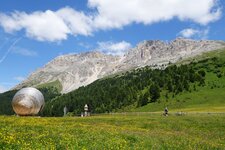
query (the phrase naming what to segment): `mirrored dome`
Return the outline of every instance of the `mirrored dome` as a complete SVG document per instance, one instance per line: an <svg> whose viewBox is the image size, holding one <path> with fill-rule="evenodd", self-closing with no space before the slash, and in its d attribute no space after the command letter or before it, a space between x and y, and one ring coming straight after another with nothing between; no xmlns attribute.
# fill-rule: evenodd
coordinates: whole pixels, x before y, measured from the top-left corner
<svg viewBox="0 0 225 150"><path fill-rule="evenodd" d="M44 106L44 97L42 93L38 90L36 88L28 87L29 88L24 88L18 91L13 98L12 103L13 110L14 110L16 114L21 116L34 115L38 114L43 108Z"/></svg>

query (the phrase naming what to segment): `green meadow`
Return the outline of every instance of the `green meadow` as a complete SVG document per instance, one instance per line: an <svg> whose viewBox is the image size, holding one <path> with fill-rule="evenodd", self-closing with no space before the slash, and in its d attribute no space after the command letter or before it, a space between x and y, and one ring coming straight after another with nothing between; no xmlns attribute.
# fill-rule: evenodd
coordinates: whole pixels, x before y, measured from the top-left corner
<svg viewBox="0 0 225 150"><path fill-rule="evenodd" d="M93 116L84 118L76 117L60 117L56 118L52 117L26 117L4 116L0 116L0 149L76 149L74 150L81 149L95 150L104 149L108 150L111 149L125 150L134 149L152 149L156 150L161 149L169 149L173 150L180 149L184 150L199 149L207 149L211 150L216 149L225 149L225 114L189 113L179 116L172 113L166 117L159 113L125 113L123 114L110 114L98 116Z"/></svg>
<svg viewBox="0 0 225 150"><path fill-rule="evenodd" d="M18 150L35 149L53 149L95 150L146 150L150 149L157 150L200 150L225 150L225 58L225 50L221 50L204 54L191 60L187 60L180 64L191 63L195 70L205 69L204 86L194 82L190 84L189 90L184 90L176 94L169 92L165 88L161 88L160 93L160 97L156 102L147 104L137 108L137 102L114 111L118 113L104 113L83 118L79 117L30 117L0 116L0 149L14 149ZM39 87L47 95L47 99L54 97L60 98L57 92L61 87L56 81L48 84L57 88L46 88L47 84ZM2 96L6 103L14 94L12 90L12 93L9 92ZM169 116L162 116L163 111L166 106L169 108ZM7 102L7 105L1 105L1 110L11 108L11 104ZM146 92L146 87L139 92ZM49 90L54 95L48 94ZM61 113L62 109L58 109Z"/></svg>

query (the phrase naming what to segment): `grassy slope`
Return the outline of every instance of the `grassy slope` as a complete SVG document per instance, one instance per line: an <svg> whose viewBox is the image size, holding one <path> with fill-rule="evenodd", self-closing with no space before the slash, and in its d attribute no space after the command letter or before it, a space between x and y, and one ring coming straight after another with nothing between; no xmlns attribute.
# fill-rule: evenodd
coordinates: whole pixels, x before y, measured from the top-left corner
<svg viewBox="0 0 225 150"><path fill-rule="evenodd" d="M167 102L164 96L160 99L160 103L152 103L140 108L134 109L132 111L160 111L166 106L168 106L170 110L177 111L196 111L217 112L225 112L225 78L216 79L218 78L213 74L207 74L206 79L206 81L217 81L217 85L218 87L211 89L211 87L210 86L200 87L197 88L197 91L188 92L184 92L174 97L173 99L171 96Z"/></svg>
<svg viewBox="0 0 225 150"><path fill-rule="evenodd" d="M36 88L41 89L41 88L50 87L55 87L58 91L59 92L63 91L62 90L62 86L60 82L61 81L56 80L56 81L51 82L38 85Z"/></svg>
<svg viewBox="0 0 225 150"><path fill-rule="evenodd" d="M132 108L128 111L146 112L161 111L163 111L164 107L167 106L169 107L170 111L175 112L179 111L198 112L225 112L225 76L218 78L215 73L210 72L206 74L206 86L202 87L197 87L197 91L188 92L184 92L180 94L175 96L174 98L170 95L169 99L167 101L162 91L162 97L160 98L160 102L156 103L151 103L145 106L138 108ZM180 62L177 64L189 63L194 61L195 62L209 58L213 58L214 57L219 58L218 61L223 60L224 62L225 58L225 49L221 50L205 53L203 55L190 59ZM224 71L224 66L220 68ZM209 63L207 67L211 67ZM212 85L216 86L212 88Z"/></svg>
<svg viewBox="0 0 225 150"><path fill-rule="evenodd" d="M196 111L217 112L225 112L225 91L225 80L225 76L221 78L217 78L215 74L213 73L207 73L206 78L206 86L204 87L197 87L197 91L188 92L184 92L174 97L170 96L168 100L166 100L165 95L165 91L162 92L162 96L159 101L160 102L148 104L147 106L136 108L136 104L133 105L124 109L118 110L119 111L138 111L143 112L162 111L166 105L167 106L168 106L170 110L175 111ZM178 65L180 64L184 64L192 62L196 62L210 58L216 57L217 58L224 61L225 59L225 50L217 50L219 51L208 52L193 58L187 59L177 63ZM61 84L57 81L54 82L40 85L39 84L38 88L49 86L53 86L57 87L57 88L60 92L62 87ZM212 82L215 82L217 87L212 89L211 90L211 86ZM117 75L113 75L105 78L104 79L115 76ZM121 76L120 72L117 76Z"/></svg>
<svg viewBox="0 0 225 150"><path fill-rule="evenodd" d="M0 117L0 149L127 149L169 149L173 150L180 149L186 150L195 149L224 149L225 145L225 132L224 128L225 122L225 115L198 115L174 116L164 117L157 114L145 115L144 114L139 116L125 115L111 115L82 118L46 118L24 117Z"/></svg>

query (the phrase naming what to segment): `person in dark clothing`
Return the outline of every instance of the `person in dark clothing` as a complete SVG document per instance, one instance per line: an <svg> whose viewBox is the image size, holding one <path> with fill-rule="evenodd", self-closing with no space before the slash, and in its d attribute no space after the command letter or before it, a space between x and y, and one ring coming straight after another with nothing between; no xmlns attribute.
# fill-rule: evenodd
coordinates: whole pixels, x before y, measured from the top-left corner
<svg viewBox="0 0 225 150"><path fill-rule="evenodd" d="M164 111L164 115L167 116L168 116L168 108L166 107Z"/></svg>

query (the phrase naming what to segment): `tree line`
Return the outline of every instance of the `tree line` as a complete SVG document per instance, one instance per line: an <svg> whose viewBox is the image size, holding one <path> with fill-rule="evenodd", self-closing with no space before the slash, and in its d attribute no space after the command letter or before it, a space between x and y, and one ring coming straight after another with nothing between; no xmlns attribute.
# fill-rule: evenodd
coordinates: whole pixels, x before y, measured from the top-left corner
<svg viewBox="0 0 225 150"><path fill-rule="evenodd" d="M133 70L110 78L102 79L96 81L91 84L71 92L55 98L48 102L45 107L43 114L45 116L63 116L63 108L66 106L70 112L74 114L78 114L82 112L85 104L88 104L91 112L94 113L102 113L115 111L121 108L128 106L135 103L137 108L151 103L157 102L161 95L161 91L165 89L168 93L172 93L175 95L181 92L190 90L190 83L196 83L200 86L204 86L205 82L205 71L202 69L195 70L193 65L179 65L181 66L172 65L163 70L159 69L151 69L150 67L146 67Z"/></svg>
<svg viewBox="0 0 225 150"><path fill-rule="evenodd" d="M224 69L225 63L224 59L214 58L209 58L198 61L194 60L190 64L176 65L170 65L164 69L151 69L151 67L146 67L140 68L110 77L98 80L84 87L81 87L69 93L61 95L59 89L52 84L38 88L44 95L46 102L45 108L40 115L45 116L63 116L63 108L66 106L69 112L75 115L81 113L85 104L88 104L91 112L96 113L114 112L120 109L134 104L137 107L141 107L148 104L157 102L162 96L162 91L168 95L172 95L174 96L182 92L195 90L197 86L204 86L206 73L209 72L214 73L219 78L225 76ZM11 105L11 101L14 95L18 91L8 91L0 95L0 114L14 114Z"/></svg>

